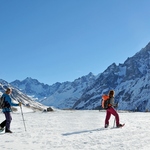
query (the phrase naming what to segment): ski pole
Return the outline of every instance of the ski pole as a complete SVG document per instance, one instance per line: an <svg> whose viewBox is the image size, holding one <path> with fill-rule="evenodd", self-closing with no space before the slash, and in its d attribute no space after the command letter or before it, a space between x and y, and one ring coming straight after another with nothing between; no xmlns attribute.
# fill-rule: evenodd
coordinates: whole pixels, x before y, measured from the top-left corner
<svg viewBox="0 0 150 150"><path fill-rule="evenodd" d="M114 117L114 121L113 128L115 128L115 124L116 120Z"/></svg>
<svg viewBox="0 0 150 150"><path fill-rule="evenodd" d="M117 110L118 106L119 103L117 101L116 106L116 111L118 114ZM115 128L116 117L115 119L114 117L114 121L113 128Z"/></svg>
<svg viewBox="0 0 150 150"><path fill-rule="evenodd" d="M24 117L22 109L22 108L21 104L20 106L22 117L25 130L26 132L26 127Z"/></svg>

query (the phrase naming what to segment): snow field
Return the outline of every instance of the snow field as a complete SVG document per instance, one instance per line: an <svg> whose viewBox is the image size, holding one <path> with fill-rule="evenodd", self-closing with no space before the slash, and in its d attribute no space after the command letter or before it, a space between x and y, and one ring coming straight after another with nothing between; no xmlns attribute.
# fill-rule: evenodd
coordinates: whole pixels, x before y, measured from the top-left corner
<svg viewBox="0 0 150 150"><path fill-rule="evenodd" d="M21 114L20 112L16 113L12 113L12 119L11 130L15 133L11 134L0 133L0 147L5 150L21 150L19 149L26 150L62 150L109 150L138 150L136 149L145 150L149 150L150 148L150 113L142 113L138 112L134 113L119 113L121 123L125 123L125 127L118 129L113 127L114 119L113 115L110 120L110 126L107 130L102 127L104 126L105 112L101 112L97 111L89 110L82 111L58 110L48 113L34 112L28 112L24 110L24 115L27 131L25 131ZM4 121L4 116L1 112L0 117L0 121Z"/></svg>

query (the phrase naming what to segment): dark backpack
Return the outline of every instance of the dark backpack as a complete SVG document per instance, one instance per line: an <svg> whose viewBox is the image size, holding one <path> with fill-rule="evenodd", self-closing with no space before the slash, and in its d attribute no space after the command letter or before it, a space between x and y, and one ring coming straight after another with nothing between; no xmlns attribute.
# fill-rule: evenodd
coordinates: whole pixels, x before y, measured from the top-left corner
<svg viewBox="0 0 150 150"><path fill-rule="evenodd" d="M3 109L5 106L5 97L3 96L1 96L0 101L0 109Z"/></svg>
<svg viewBox="0 0 150 150"><path fill-rule="evenodd" d="M102 108L107 109L111 106L110 103L110 99L108 95L103 95L102 98Z"/></svg>

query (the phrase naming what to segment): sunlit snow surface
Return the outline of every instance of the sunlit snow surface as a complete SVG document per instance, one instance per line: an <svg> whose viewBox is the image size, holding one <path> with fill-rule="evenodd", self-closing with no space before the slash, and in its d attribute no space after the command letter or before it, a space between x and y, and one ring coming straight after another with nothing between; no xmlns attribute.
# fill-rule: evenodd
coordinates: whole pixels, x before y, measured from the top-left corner
<svg viewBox="0 0 150 150"><path fill-rule="evenodd" d="M32 112L24 108L23 111L23 116L25 120L27 131L25 131L22 116L20 112L12 113L13 121L12 119L11 130L15 133L11 134L0 133L0 145L1 149L8 150L55 150L117 150L150 150L150 113L145 113L135 112L137 113L121 112L119 114L121 123L125 123L125 127L117 129L116 128L112 128L114 123L114 117L112 116L110 120L110 126L107 130L103 128L104 124L105 112L102 112L90 110L81 111L61 110L56 110L53 112L46 113L38 112ZM3 121L4 115L0 112L0 121Z"/></svg>

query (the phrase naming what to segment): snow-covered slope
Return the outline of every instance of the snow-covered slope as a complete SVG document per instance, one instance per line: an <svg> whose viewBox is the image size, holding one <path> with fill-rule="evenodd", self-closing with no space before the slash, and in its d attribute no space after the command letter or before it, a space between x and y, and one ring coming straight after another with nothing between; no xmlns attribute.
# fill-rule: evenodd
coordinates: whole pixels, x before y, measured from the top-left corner
<svg viewBox="0 0 150 150"><path fill-rule="evenodd" d="M62 109L68 108L66 109L71 108L72 108L72 107L77 100L79 99L86 89L88 87L92 84L95 78L94 78L93 74L90 73L89 75L81 77L82 78L79 78L72 82L66 82L60 85L59 89L52 95L50 96L42 102L43 104L48 105L49 105L49 104L58 108L64 108Z"/></svg>
<svg viewBox="0 0 150 150"><path fill-rule="evenodd" d="M110 120L110 125L108 129L104 129L104 123L105 113L93 110L87 110L83 111L82 110L78 111L56 111L50 114L48 113L42 113L38 112L34 113L24 113L25 123L27 131L25 131L23 123L21 113L13 113L12 115L13 119L11 125L11 130L15 133L11 134L0 133L1 140L0 144L1 150L64 150L150 150L150 125L149 127L150 119L150 113L142 113L138 112L134 113L119 113L121 123L125 123L125 127L117 129L116 128L112 128L114 123L114 117L112 116ZM3 119L4 115L0 114L1 122ZM25 112L25 110L22 111Z"/></svg>
<svg viewBox="0 0 150 150"><path fill-rule="evenodd" d="M6 91L7 87L10 87L12 89L12 93L11 96L12 100L16 103L18 103L18 101L22 102L23 106L29 108L27 109L35 110L39 110L44 111L42 110L47 109L47 107L43 105L42 104L35 101L34 101L23 93L17 89L13 87L8 83L5 81L1 79L0 82L0 96Z"/></svg>

